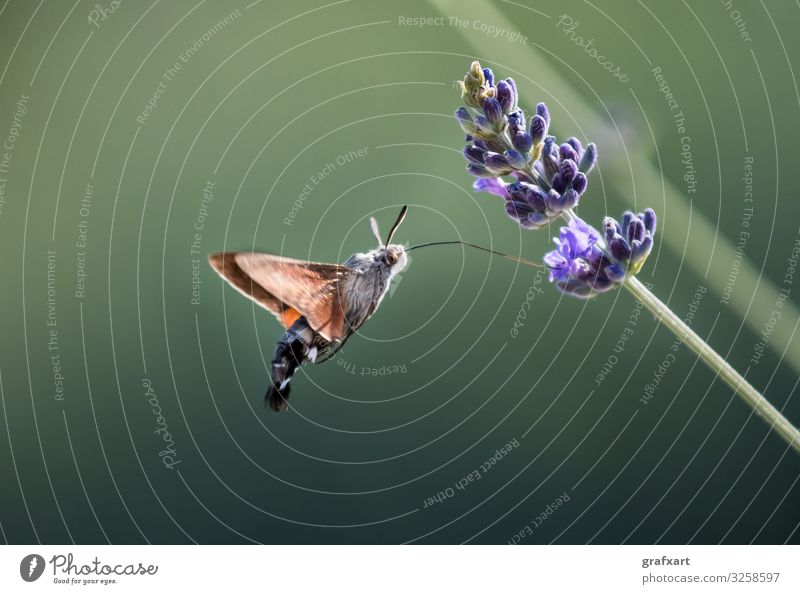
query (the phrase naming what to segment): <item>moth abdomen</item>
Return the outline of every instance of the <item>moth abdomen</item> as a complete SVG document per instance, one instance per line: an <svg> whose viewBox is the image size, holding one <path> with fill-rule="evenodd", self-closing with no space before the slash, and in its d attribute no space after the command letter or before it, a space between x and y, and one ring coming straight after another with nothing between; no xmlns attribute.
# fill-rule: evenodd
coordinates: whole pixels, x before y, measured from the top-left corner
<svg viewBox="0 0 800 594"><path fill-rule="evenodd" d="M286 331L277 344L271 364L271 383L265 395L266 404L273 410L277 412L286 408L291 388L291 379L298 368L304 363L309 361L314 362L320 350L327 342L310 327L305 317L299 317Z"/></svg>
<svg viewBox="0 0 800 594"><path fill-rule="evenodd" d="M286 407L291 387L289 382L296 370L302 363L304 346L296 337L290 337L287 341L288 331L281 340L277 343L275 353L271 365L271 383L265 396L266 402L271 409L277 412L282 410Z"/></svg>

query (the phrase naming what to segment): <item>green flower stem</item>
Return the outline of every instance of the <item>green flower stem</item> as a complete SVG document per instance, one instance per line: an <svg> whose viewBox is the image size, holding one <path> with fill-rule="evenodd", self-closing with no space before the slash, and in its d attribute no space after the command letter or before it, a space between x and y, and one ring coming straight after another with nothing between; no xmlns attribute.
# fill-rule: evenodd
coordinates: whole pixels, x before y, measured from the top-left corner
<svg viewBox="0 0 800 594"><path fill-rule="evenodd" d="M678 338L684 342L714 371L763 419L798 453L800 453L800 432L774 407L754 387L687 325L668 307L642 284L635 276L631 275L623 282L623 286L640 302L650 310L658 320L671 330ZM541 181L535 169L530 164L525 172L534 180ZM568 222L576 217L572 209L567 209L560 214ZM502 137L509 148L513 148L507 133L504 131ZM605 250L604 243L601 238L600 243Z"/></svg>
<svg viewBox="0 0 800 594"><path fill-rule="evenodd" d="M642 284L634 275L624 281L623 285L633 296L653 313L657 320L670 329L678 338L684 342L714 371L764 420L797 452L800 453L800 432L774 407L754 387L687 325L665 304Z"/></svg>

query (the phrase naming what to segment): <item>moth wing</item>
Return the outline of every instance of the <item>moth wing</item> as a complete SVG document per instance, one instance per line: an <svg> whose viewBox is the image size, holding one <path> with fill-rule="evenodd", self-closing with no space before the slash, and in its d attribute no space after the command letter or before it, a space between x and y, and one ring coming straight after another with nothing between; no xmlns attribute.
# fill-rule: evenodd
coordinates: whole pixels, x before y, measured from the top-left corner
<svg viewBox="0 0 800 594"><path fill-rule="evenodd" d="M346 303L340 289L341 282L354 270L340 265L311 262L256 252L225 252L209 255L209 261L212 267L237 290L269 311L287 328L301 316L305 316L312 328L329 341L340 341L347 333L345 317Z"/></svg>

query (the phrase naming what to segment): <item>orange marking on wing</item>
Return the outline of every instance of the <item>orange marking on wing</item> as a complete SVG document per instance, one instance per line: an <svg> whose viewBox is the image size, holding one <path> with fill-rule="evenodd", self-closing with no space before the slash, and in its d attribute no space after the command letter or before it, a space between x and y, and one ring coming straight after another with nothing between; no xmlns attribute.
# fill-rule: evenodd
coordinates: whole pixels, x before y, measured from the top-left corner
<svg viewBox="0 0 800 594"><path fill-rule="evenodd" d="M293 308L287 308L281 313L282 319L282 323L287 330L294 322L298 320L301 316L300 312Z"/></svg>

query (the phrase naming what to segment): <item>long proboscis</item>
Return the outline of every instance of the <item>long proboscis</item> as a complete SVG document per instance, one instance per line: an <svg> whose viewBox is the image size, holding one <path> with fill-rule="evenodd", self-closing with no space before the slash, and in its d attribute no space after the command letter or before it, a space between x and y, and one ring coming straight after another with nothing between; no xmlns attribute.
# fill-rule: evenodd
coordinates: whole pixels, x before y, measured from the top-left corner
<svg viewBox="0 0 800 594"><path fill-rule="evenodd" d="M501 256L512 261L518 262L526 265L541 268L545 267L540 263L517 257L502 252L496 251L473 243L457 240L453 241L442 241L430 242L413 246L406 249L406 252L416 249L425 247L441 245L461 245L470 247L496 255Z"/></svg>

